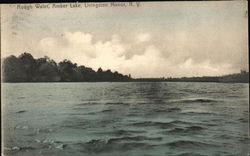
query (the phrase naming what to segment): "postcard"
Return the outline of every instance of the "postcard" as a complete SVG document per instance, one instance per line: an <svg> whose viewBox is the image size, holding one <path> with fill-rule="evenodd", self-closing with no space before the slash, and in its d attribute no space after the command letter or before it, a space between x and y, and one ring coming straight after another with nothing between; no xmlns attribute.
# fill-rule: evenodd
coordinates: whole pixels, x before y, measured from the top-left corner
<svg viewBox="0 0 250 156"><path fill-rule="evenodd" d="M113 2L37 3L1 4L1 73L2 155L7 156L158 156L219 156L246 155L250 153L249 126L249 77L248 42L248 14L247 1L170 1L166 2Z"/></svg>

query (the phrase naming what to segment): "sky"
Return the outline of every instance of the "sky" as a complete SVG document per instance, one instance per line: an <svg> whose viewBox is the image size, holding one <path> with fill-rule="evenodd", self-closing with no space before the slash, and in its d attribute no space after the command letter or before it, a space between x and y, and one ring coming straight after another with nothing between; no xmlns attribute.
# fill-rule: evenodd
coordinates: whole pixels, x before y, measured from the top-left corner
<svg viewBox="0 0 250 156"><path fill-rule="evenodd" d="M240 72L241 69L248 70L248 13L246 1L215 1L197 2L140 2L139 7L133 1L133 6L129 6L129 2L125 3L126 7L113 7L110 2L104 3L87 3L92 5L99 4L107 5L104 7L85 7L85 3L81 3L82 8L70 8L70 3L62 3L68 5L67 8L52 8L53 4L49 4L49 8L37 9L33 3L31 9L22 9L18 8L17 4L1 4L1 58L11 55L17 56L24 52L30 53L36 58L47 56L57 62L68 59L75 63L89 67L96 70L100 67L104 70L110 69L125 74L131 74L132 77L137 78L145 77L152 78L156 77L213 76ZM31 4L22 4L21 7L27 7Z"/></svg>

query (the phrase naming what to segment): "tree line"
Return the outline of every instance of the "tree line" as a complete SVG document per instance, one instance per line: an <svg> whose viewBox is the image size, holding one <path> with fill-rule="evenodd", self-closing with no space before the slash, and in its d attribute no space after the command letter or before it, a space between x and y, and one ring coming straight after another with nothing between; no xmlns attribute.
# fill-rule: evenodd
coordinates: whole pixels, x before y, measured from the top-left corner
<svg viewBox="0 0 250 156"><path fill-rule="evenodd" d="M129 81L133 79L130 76L121 74L116 71L114 73L110 70L105 71L100 68L96 71L91 68L83 66L79 66L75 63L73 63L69 60L66 59L58 63L46 56L42 58L34 59L30 53L25 52L17 57L13 55L7 57L2 60L3 78L2 80L5 82L105 82L116 82Z"/></svg>
<svg viewBox="0 0 250 156"><path fill-rule="evenodd" d="M232 74L221 76L210 76L196 77L166 78L140 78L134 79L129 76L131 75L124 75L117 72L117 71L113 72L110 70L103 71L101 67L96 71L91 68L83 66L84 65L79 66L75 63L73 63L69 60L66 59L58 63L46 56L42 58L34 59L30 53L25 52L17 57L13 55L7 57L2 60L3 74L2 79L5 82L126 82L130 81L141 82L234 82L249 83L249 73L243 70L239 73Z"/></svg>
<svg viewBox="0 0 250 156"><path fill-rule="evenodd" d="M240 73L236 73L222 76L212 76L194 77L188 77L174 78L168 77L170 78L142 78L136 79L133 81L142 82L214 82L231 83L249 83L249 72L243 70L242 69Z"/></svg>

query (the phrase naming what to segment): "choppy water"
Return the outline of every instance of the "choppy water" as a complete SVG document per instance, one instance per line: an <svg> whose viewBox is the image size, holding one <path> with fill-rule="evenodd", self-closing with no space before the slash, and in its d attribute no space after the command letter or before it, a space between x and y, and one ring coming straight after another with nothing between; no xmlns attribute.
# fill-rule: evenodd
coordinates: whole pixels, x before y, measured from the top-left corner
<svg viewBox="0 0 250 156"><path fill-rule="evenodd" d="M185 155L247 155L250 151L248 148L250 144L248 136L248 116L249 94L248 90L249 84L197 83L134 83L22 83L2 84L3 120L3 130L4 142L3 147L5 155L26 156L80 156L101 156L154 155L180 156Z"/></svg>

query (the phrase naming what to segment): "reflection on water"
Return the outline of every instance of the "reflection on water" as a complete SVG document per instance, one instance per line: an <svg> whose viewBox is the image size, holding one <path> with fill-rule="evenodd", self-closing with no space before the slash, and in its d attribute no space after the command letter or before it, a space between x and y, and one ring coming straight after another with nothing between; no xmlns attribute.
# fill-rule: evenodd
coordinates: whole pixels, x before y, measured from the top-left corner
<svg viewBox="0 0 250 156"><path fill-rule="evenodd" d="M24 83L2 84L3 93L2 98L4 104L3 108L4 142L4 155L20 155L27 156L36 155L57 156L98 155L106 156L115 155L207 155L245 155L249 153L248 122L248 105L249 101L248 84L199 83L129 83Z"/></svg>

